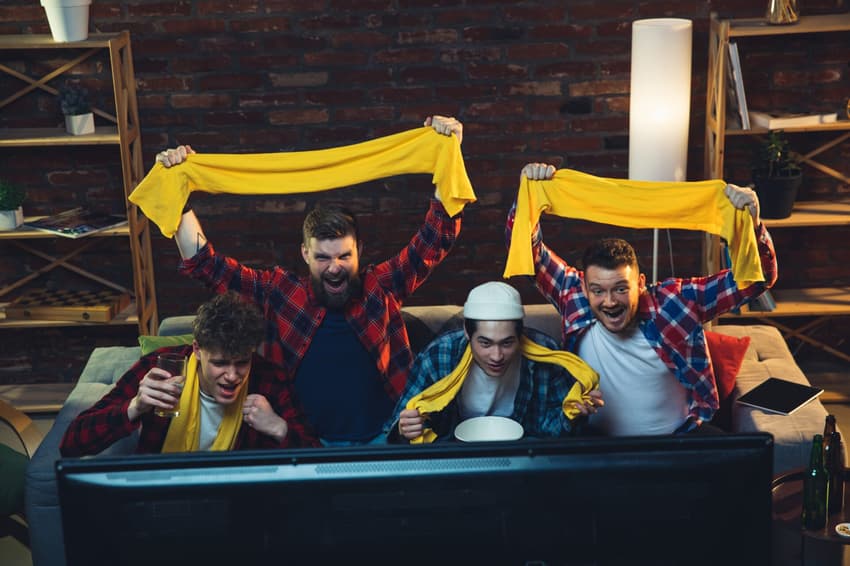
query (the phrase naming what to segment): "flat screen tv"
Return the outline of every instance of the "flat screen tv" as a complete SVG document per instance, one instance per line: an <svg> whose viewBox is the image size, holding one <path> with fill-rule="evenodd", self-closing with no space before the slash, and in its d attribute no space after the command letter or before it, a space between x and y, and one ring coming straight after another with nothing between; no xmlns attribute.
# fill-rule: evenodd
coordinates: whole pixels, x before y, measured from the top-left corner
<svg viewBox="0 0 850 566"><path fill-rule="evenodd" d="M637 564L756 564L770 557L771 491L773 440L769 434L745 435L691 435L671 437L589 438L476 443L440 443L424 446L386 446L204 453L59 460L56 466L68 566L141 565L368 564L488 565Z"/></svg>

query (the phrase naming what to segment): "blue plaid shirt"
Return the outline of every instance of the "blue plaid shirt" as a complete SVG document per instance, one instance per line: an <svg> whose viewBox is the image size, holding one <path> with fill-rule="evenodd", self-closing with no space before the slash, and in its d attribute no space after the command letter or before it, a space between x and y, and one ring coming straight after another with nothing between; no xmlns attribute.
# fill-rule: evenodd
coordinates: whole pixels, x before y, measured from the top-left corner
<svg viewBox="0 0 850 566"><path fill-rule="evenodd" d="M555 437L573 433L573 426L563 413L561 403L576 380L567 370L555 364L542 363L523 358L520 365L520 381L511 418L522 424L527 437ZM417 356L408 379L408 384L394 411L395 419L389 432L391 440L397 437L398 416L410 399L451 372L458 364L468 344L462 328L437 337ZM430 425L440 438L451 437L455 426L460 421L457 397L442 412L429 414ZM557 341L543 333L526 327L523 334L536 343L551 349L560 349Z"/></svg>
<svg viewBox="0 0 850 566"><path fill-rule="evenodd" d="M778 270L773 242L764 224L754 227L765 281L740 289L731 270L725 269L711 276L688 278L669 278L648 286L639 299L638 319L641 331L664 363L688 391L689 418L677 432L685 432L712 418L720 404L712 369L706 348L702 324L745 304L776 282ZM538 224L531 235L535 265L535 282L538 289L562 314L564 349L576 353L578 340L596 320L582 286L584 272L570 265L542 242L542 232ZM506 226L506 242L510 242L516 207L515 202L509 213Z"/></svg>

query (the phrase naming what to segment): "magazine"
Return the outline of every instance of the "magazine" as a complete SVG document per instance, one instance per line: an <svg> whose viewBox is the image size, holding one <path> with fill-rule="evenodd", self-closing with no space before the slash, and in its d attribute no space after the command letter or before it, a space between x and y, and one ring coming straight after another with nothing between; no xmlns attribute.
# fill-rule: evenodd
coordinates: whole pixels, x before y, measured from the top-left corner
<svg viewBox="0 0 850 566"><path fill-rule="evenodd" d="M74 239L121 226L127 223L127 218L123 216L90 211L82 207L78 207L58 214L23 223L30 228Z"/></svg>

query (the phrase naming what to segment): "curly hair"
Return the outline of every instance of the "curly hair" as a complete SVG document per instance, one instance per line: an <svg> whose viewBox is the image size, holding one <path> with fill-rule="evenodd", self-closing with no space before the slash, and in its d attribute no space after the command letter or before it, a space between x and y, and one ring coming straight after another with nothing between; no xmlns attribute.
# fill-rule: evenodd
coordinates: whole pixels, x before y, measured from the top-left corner
<svg viewBox="0 0 850 566"><path fill-rule="evenodd" d="M359 231L356 218L353 212L346 208L335 204L317 204L313 210L308 214L304 221L302 230L303 234L303 243L307 246L311 237L320 240L337 239L349 235L353 236L356 242L360 242Z"/></svg>
<svg viewBox="0 0 850 566"><path fill-rule="evenodd" d="M232 291L217 296L201 305L193 322L193 335L200 348L230 358L242 357L254 351L263 338L265 321L257 306L246 302L237 294Z"/></svg>
<svg viewBox="0 0 850 566"><path fill-rule="evenodd" d="M616 238L605 238L597 241L587 247L584 253L582 264L585 271L591 266L596 266L611 270L616 269L622 266L630 266L639 270L639 266L636 253L634 249L629 243L622 239Z"/></svg>

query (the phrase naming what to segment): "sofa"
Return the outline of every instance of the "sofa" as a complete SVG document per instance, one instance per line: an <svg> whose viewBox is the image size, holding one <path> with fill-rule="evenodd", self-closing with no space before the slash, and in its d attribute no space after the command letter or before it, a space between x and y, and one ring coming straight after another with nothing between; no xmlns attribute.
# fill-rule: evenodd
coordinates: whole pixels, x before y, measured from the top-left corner
<svg viewBox="0 0 850 566"><path fill-rule="evenodd" d="M713 325L712 331L734 337L750 336L750 343L745 353L731 394L728 430L732 432L770 432L774 438L774 476L807 464L813 435L822 432L827 412L819 400L815 400L789 416L769 413L733 402L736 398L771 376L776 376L800 383L809 383L777 329L766 325ZM64 564L64 547L54 467L60 456L58 448L65 429L77 414L94 403L108 391L116 380L139 358L141 352L138 346L97 347L92 353L76 385L65 402L50 430L29 463L26 475L26 510L31 532L32 557L34 566L59 566ZM405 307L403 313L413 349L419 352L435 335L462 325L461 307L452 305ZM551 305L528 305L526 309L525 325L560 338L560 316ZM180 316L163 319L159 331L160 336L173 336L190 333L192 316ZM132 453L136 439L131 436L112 446L101 455L118 455Z"/></svg>

